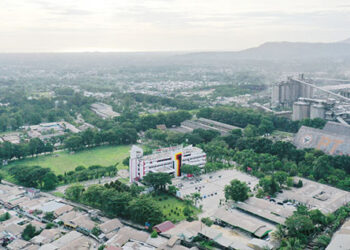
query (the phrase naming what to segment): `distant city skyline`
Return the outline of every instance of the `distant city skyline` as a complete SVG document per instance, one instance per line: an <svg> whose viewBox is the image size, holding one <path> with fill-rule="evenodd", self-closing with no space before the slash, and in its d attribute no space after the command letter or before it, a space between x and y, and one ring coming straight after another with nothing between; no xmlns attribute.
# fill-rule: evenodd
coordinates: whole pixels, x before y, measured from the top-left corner
<svg viewBox="0 0 350 250"><path fill-rule="evenodd" d="M0 52L73 52L96 51L106 52L153 51L231 51L240 50L256 46L268 41L334 42L350 38L350 4L348 0L335 0L331 1L315 0L284 0L247 1L231 0L143 0L78 0L74 1L62 0L58 1L48 0L2 0L0 4Z"/></svg>

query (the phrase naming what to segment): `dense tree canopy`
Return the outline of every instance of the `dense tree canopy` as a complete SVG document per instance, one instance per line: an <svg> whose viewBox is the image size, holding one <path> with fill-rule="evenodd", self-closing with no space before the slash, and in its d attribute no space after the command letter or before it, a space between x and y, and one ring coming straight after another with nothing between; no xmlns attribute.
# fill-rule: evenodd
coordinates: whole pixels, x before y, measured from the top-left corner
<svg viewBox="0 0 350 250"><path fill-rule="evenodd" d="M224 190L225 192L225 197L228 201L230 199L236 202L239 201L244 201L249 198L248 194L250 190L246 183L244 182L242 182L236 179L235 179L231 181L229 185L226 185Z"/></svg>

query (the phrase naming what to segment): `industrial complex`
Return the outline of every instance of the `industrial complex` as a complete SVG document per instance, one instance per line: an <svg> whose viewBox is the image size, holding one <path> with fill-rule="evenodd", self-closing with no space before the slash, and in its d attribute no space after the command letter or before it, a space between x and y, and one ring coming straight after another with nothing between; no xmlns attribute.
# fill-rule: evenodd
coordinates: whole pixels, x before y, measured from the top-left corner
<svg viewBox="0 0 350 250"><path fill-rule="evenodd" d="M194 147L192 145L185 147L181 146L166 148L159 149L155 151L150 155L143 155L143 149L139 147L134 145L131 150L129 164L130 182L133 182L143 178L147 173L152 172L162 172L166 173L173 174L177 177L181 177L181 167L183 164L194 165L201 167L204 167L206 160L206 154L200 148Z"/></svg>
<svg viewBox="0 0 350 250"><path fill-rule="evenodd" d="M298 78L290 77L286 80L275 84L272 89L271 109L264 107L265 111L269 111L278 114L278 110L291 110L290 117L294 120L300 120L308 118L314 119L315 118L320 118L332 121L337 121L347 125L350 121L350 84L346 84L323 86L316 85L315 81L311 79L306 79L302 73Z"/></svg>

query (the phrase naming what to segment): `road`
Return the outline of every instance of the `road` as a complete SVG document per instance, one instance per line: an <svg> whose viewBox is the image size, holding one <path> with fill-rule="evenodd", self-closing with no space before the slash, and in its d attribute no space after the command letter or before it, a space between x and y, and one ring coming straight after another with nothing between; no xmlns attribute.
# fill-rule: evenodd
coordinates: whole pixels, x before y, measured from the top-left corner
<svg viewBox="0 0 350 250"><path fill-rule="evenodd" d="M85 187L87 187L96 184L104 184L109 183L118 179L124 178L128 178L128 174L129 175L127 170L119 170L118 173L118 175L113 177L107 177L96 179L80 182L78 183L81 184ZM64 193L67 188L73 184L71 183L69 183L69 184L61 186L59 186L54 190L50 192L52 194L56 192Z"/></svg>

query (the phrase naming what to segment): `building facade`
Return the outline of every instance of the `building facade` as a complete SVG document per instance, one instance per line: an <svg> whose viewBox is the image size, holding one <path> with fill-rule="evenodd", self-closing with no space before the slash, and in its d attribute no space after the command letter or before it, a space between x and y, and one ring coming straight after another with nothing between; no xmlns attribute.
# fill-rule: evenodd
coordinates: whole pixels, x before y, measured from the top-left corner
<svg viewBox="0 0 350 250"><path fill-rule="evenodd" d="M183 164L194 165L198 166L202 168L206 163L206 154L200 148L194 147L191 145L186 147L180 146L159 149L155 151L150 155L143 155L143 150L139 147L134 145L131 150L129 164L130 182L133 182L143 178L148 172L162 172L172 174L174 174L176 178L181 176L181 167Z"/></svg>

